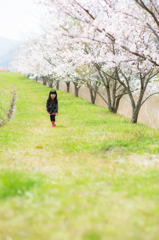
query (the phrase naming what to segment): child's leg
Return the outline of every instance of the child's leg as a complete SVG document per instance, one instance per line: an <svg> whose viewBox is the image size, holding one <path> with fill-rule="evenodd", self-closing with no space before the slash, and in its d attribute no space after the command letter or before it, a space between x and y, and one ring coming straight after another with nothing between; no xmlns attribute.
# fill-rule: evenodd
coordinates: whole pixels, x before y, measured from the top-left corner
<svg viewBox="0 0 159 240"><path fill-rule="evenodd" d="M55 122L55 115L50 115L50 118L51 122Z"/></svg>
<svg viewBox="0 0 159 240"><path fill-rule="evenodd" d="M56 126L55 121L55 115L51 115L50 118L50 119L52 123L52 127Z"/></svg>

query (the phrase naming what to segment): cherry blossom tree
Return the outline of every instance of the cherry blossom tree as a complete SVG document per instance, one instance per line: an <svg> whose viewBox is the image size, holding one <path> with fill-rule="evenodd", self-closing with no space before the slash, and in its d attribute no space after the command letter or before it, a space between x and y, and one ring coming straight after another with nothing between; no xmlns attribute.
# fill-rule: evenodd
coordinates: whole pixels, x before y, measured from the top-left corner
<svg viewBox="0 0 159 240"><path fill-rule="evenodd" d="M149 17L150 17L151 21L148 21L146 22L147 26L149 29L153 34L156 39L159 40L159 2L155 0L145 0L147 1L139 0L134 0L137 5L141 8L142 8L144 13L145 11Z"/></svg>
<svg viewBox="0 0 159 240"><path fill-rule="evenodd" d="M69 84L71 80L75 87L75 95L78 96L78 90L83 83L94 93L94 97L92 94L92 102L98 89L98 85L102 82L107 92L107 98L105 100L111 112L116 112L118 108L120 100L124 94L128 94L130 98L132 109L132 122L136 124L140 108L149 97L158 93L157 81L155 77L158 73L158 67L159 60L157 44L156 40L158 32L155 17L158 13L158 8L155 1L149 0L145 1L137 0L130 1L126 0L121 1L117 0L90 0L86 1L80 0L43 0L40 2L48 5L49 14L55 13L53 18L48 17L45 23L46 27L44 36L30 44L29 49L25 50L26 62L25 69L35 73L36 65L44 77L54 78L59 80L64 79ZM98 74L87 74L81 75L77 70L83 65L89 66L89 73L91 72L91 68L95 67ZM28 57L29 50L33 57L33 58ZM137 99L133 98L135 93Z"/></svg>
<svg viewBox="0 0 159 240"><path fill-rule="evenodd" d="M62 30L66 47L69 44L76 44L76 42L86 42L87 44L98 43L101 45L101 52L96 51L96 61L89 55L84 57L80 55L82 64L84 58L86 63L94 62L98 64L104 63L105 69L105 73L115 81L118 81L129 95L132 107L132 122L137 122L137 117L142 104L151 96L158 93L156 81L154 81L154 77L158 74L158 69L154 66L158 66L159 62L159 58L156 39L152 33L152 29L155 29L154 22L154 17L151 13L151 19L149 16L150 12L146 12L139 4L135 4L136 1L117 1L91 0L86 1L80 0L59 0L55 1L47 0L45 2L48 6L51 12L58 12L59 26L63 26ZM136 105L132 92L139 92L137 103ZM111 69L111 70L115 71L115 77L110 76L107 71ZM76 24L66 24L66 18L71 21L73 18ZM153 84L153 93L148 91ZM66 38L69 43L66 44ZM148 65L147 71L145 70ZM79 54L81 51L79 48ZM141 3L142 1L137 1Z"/></svg>

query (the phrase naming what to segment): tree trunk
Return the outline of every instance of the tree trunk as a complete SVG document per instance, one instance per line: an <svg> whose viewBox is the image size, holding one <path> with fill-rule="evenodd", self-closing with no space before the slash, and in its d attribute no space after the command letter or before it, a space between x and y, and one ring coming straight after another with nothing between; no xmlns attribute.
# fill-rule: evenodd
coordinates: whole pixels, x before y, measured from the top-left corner
<svg viewBox="0 0 159 240"><path fill-rule="evenodd" d="M48 78L48 85L51 89L52 87L52 80L50 76Z"/></svg>
<svg viewBox="0 0 159 240"><path fill-rule="evenodd" d="M132 107L132 115L131 122L133 123L137 123L139 112L142 105L142 101L144 94L144 93L146 89L146 86L144 89L143 86L140 90L140 93L137 103L135 107Z"/></svg>
<svg viewBox="0 0 159 240"><path fill-rule="evenodd" d="M132 115L131 122L133 123L137 123L139 112L140 110L143 97L143 92L141 92L140 95L138 102L136 106L132 108Z"/></svg>
<svg viewBox="0 0 159 240"><path fill-rule="evenodd" d="M114 104L114 106L110 109L112 109L112 113L117 113L120 101L122 97L121 95L119 98L118 96Z"/></svg>
<svg viewBox="0 0 159 240"><path fill-rule="evenodd" d="M56 89L59 90L59 82L61 81L57 80L56 83Z"/></svg>
<svg viewBox="0 0 159 240"><path fill-rule="evenodd" d="M74 83L75 92L75 96L78 97L78 92L79 88L78 87L78 83Z"/></svg>
<svg viewBox="0 0 159 240"><path fill-rule="evenodd" d="M46 85L47 81L47 77L46 76L41 78L43 78L43 85Z"/></svg>
<svg viewBox="0 0 159 240"><path fill-rule="evenodd" d="M92 104L95 104L96 96L96 92L89 88L90 91L91 101Z"/></svg>
<svg viewBox="0 0 159 240"><path fill-rule="evenodd" d="M38 80L38 76L36 76L36 83Z"/></svg>
<svg viewBox="0 0 159 240"><path fill-rule="evenodd" d="M136 107L132 110L132 114L131 123L137 123L139 113L140 107Z"/></svg>
<svg viewBox="0 0 159 240"><path fill-rule="evenodd" d="M50 79L49 81L49 87L52 88L53 87L53 83Z"/></svg>
<svg viewBox="0 0 159 240"><path fill-rule="evenodd" d="M111 100L110 88L111 87L107 85L106 88L108 101L108 108L112 113L113 111L112 112Z"/></svg>
<svg viewBox="0 0 159 240"><path fill-rule="evenodd" d="M67 87L67 91L69 94L70 88L70 82L66 82Z"/></svg>

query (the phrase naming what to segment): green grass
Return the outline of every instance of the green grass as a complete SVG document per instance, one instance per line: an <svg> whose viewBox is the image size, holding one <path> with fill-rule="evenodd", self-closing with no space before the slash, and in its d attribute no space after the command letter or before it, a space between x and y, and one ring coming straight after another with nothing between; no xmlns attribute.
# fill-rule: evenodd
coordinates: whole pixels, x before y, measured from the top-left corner
<svg viewBox="0 0 159 240"><path fill-rule="evenodd" d="M42 179L40 175L39 180L36 175L33 176L24 172L17 172L19 171L14 172L6 171L2 171L4 172L0 172L0 190L1 188L0 195L0 199L4 199L8 197L22 196L23 195L28 193L31 188L34 188L38 186L42 181Z"/></svg>
<svg viewBox="0 0 159 240"><path fill-rule="evenodd" d="M9 111L10 107L13 94L13 87L11 83L4 78L0 82L0 127L7 119L7 115ZM3 73L0 73L0 76L3 76Z"/></svg>
<svg viewBox="0 0 159 240"><path fill-rule="evenodd" d="M125 239L132 240L158 240L159 229L159 132L142 124L131 124L129 119L111 113L103 107L95 105L73 95L57 90L59 103L59 113L56 117L57 128L52 128L46 110L46 102L50 89L19 74L7 73L0 75L1 92L6 88L11 89L14 84L18 97L16 104L16 111L14 117L4 126L0 128L0 240L12 239L21 240L46 240L121 240Z"/></svg>

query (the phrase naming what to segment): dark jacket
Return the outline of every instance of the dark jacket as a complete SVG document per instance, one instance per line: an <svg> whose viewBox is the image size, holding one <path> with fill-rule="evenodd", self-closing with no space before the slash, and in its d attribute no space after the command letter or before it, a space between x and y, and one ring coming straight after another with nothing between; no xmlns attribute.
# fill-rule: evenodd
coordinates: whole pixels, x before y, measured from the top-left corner
<svg viewBox="0 0 159 240"><path fill-rule="evenodd" d="M50 114L54 113L58 113L58 100L50 100L48 99L46 103L46 108L47 112L51 113Z"/></svg>

